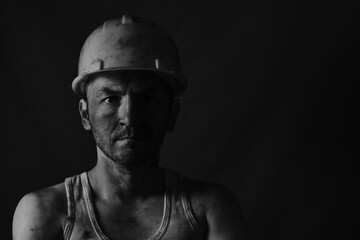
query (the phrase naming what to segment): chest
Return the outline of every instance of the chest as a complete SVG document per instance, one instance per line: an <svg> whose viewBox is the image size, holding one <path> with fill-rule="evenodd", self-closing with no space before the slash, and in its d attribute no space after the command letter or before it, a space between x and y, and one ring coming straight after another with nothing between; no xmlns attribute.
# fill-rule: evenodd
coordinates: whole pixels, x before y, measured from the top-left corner
<svg viewBox="0 0 360 240"><path fill-rule="evenodd" d="M157 198L139 205L135 205L122 208L116 208L98 202L94 202L93 206L86 206L86 202L77 204L76 216L72 233L69 239L73 240L78 239L106 240L111 239L115 240L119 239L124 240L130 239L135 240L139 239L144 240L160 240L175 239L180 240L203 239L205 227L201 220L197 228L191 227L181 203L167 198Z"/></svg>
<svg viewBox="0 0 360 240"><path fill-rule="evenodd" d="M86 174L82 174L66 181L68 192L68 212L64 227L64 240L80 240L84 239L93 240L125 240L130 239L135 240L139 239L144 240L181 240L204 239L206 228L206 218L201 214L195 215L192 210L190 202L185 192L181 190L179 176L168 174L166 178L166 186L164 194L160 195L137 204L132 203L121 207L107 203L100 202L91 197L91 192L87 182Z"/></svg>
<svg viewBox="0 0 360 240"><path fill-rule="evenodd" d="M124 240L129 239L151 239L161 227L164 221L164 217L166 205L163 198L157 197L148 200L136 203L132 203L117 205L111 205L101 202L94 202L94 206L93 209L95 217L92 224L98 225L100 231L110 239L120 239Z"/></svg>

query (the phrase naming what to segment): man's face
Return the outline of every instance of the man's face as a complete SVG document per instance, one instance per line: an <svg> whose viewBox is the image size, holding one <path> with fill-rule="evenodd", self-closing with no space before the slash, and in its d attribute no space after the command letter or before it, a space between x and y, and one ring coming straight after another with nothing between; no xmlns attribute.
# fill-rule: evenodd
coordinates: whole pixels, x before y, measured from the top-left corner
<svg viewBox="0 0 360 240"><path fill-rule="evenodd" d="M167 130L171 129L177 115L177 110L174 110L174 102L168 85L163 80L156 76L147 72L133 71L119 71L115 72L97 74L87 85L86 91L87 97L87 111L88 128L84 125L85 129L92 130L97 145L105 155L111 159L120 166L127 167L136 167L141 165L147 160L156 156ZM80 103L80 112L82 107ZM83 104L86 104L83 99Z"/></svg>

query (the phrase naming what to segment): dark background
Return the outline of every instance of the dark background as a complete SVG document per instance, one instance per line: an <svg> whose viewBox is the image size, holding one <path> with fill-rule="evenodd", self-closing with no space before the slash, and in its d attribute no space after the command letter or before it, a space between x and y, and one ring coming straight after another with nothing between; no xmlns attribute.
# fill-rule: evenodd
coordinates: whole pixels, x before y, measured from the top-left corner
<svg viewBox="0 0 360 240"><path fill-rule="evenodd" d="M248 230L249 239L348 239L359 230L358 204L359 182L357 163L359 158L358 123L358 89L354 86L359 80L359 8L349 1L271 1L267 0L249 1L171 1L84 1L1 1L1 174L2 180L1 239L10 239L12 216L18 202L24 194L61 182L66 178L91 168L96 162L95 147L91 133L83 131L78 112L78 99L71 89L71 82L77 74L77 61L83 43L90 32L106 20L118 17L124 12L152 19L167 29L177 43L182 59L183 71L189 81L189 88L181 98L182 108L175 132L169 134L162 148L161 165L200 180L221 182L235 192L243 208Z"/></svg>

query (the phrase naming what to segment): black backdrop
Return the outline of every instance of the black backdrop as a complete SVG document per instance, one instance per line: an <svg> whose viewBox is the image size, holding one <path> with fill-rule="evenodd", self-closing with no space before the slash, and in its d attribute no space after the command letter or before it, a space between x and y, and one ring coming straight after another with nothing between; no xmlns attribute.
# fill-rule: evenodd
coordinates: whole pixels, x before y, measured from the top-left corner
<svg viewBox="0 0 360 240"><path fill-rule="evenodd" d="M221 1L166 0L140 1L84 1L2 1L1 6L1 173L2 180L1 239L10 239L12 216L17 203L23 194L61 182L65 178L89 169L95 164L95 148L91 134L82 129L78 112L78 100L71 90L71 82L77 73L77 61L82 44L90 32L105 20L118 17L124 12L149 18L165 27L173 37L179 48L182 59L183 70L189 81L189 88L181 98L182 107L175 131L169 134L162 148L161 165L200 180L221 182L234 191L243 207L250 239L347 239L358 230L358 169L355 164L359 156L357 105L358 91L354 84L359 80L359 27L356 23L360 11L355 4L343 1L271 1L267 0Z"/></svg>

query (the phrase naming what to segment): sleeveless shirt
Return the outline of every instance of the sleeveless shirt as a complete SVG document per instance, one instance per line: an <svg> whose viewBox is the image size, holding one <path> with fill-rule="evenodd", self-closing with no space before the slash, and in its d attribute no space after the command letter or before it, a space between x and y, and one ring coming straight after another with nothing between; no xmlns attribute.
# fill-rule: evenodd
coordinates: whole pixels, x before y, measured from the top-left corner
<svg viewBox="0 0 360 240"><path fill-rule="evenodd" d="M203 235L193 212L188 195L183 184L184 178L179 174L166 170L165 179L164 204L163 216L159 228L149 240L168 240L172 239L180 240L203 239ZM110 240L103 232L99 226L96 218L91 195L91 189L86 171L85 171L84 173L65 179L65 185L67 197L67 216L64 231L64 240L80 240L84 239L93 240Z"/></svg>

